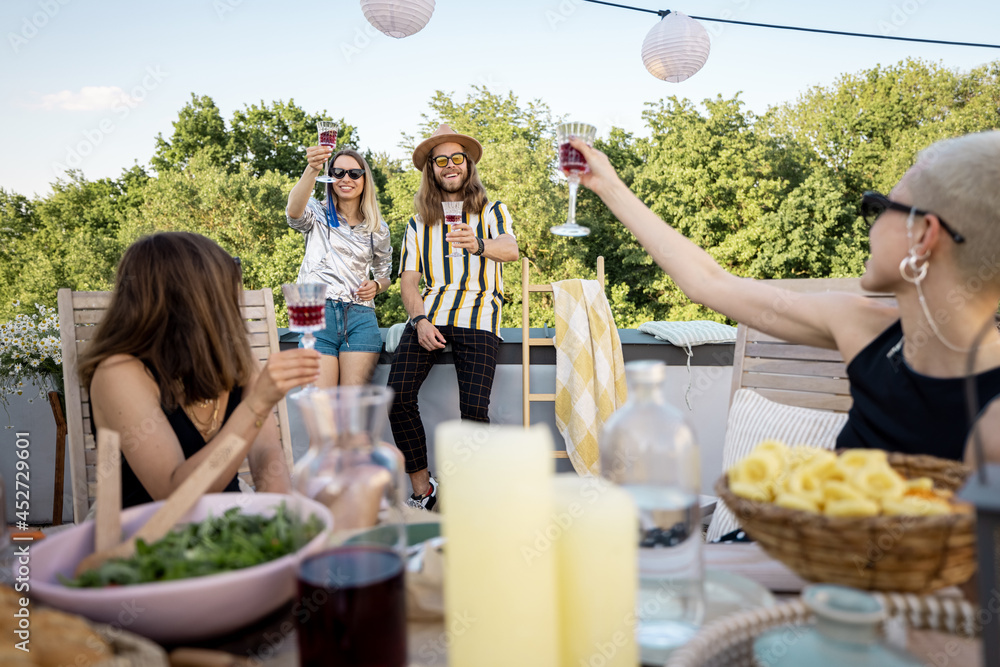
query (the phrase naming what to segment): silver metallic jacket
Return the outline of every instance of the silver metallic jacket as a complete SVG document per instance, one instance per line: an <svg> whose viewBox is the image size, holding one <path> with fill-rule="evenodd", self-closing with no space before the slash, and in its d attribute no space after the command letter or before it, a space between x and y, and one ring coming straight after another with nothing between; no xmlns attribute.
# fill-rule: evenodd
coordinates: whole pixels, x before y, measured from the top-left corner
<svg viewBox="0 0 1000 667"><path fill-rule="evenodd" d="M345 223L334 229L327 224L325 209L316 199L310 198L303 216L297 219L287 218L289 226L303 233L305 242L305 255L297 278L298 282L319 282L327 285L326 297L335 301L351 302L374 308L374 301L359 301L354 295L361 284L372 272L374 280L385 279L391 281L391 249L389 229L383 220L378 231L374 233L362 231L360 227L352 228Z"/></svg>

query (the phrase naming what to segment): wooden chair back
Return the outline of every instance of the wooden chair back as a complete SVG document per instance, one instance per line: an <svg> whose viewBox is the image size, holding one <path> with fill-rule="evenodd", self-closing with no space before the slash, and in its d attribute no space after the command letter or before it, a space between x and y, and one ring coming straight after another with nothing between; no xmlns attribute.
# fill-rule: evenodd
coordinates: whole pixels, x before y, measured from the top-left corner
<svg viewBox="0 0 1000 667"><path fill-rule="evenodd" d="M530 388L530 352L532 347L542 346L555 347L554 337L530 337L529 318L530 294L535 293L553 293L552 283L540 284L530 284L529 275L529 259L522 257L522 282L522 394L523 424L526 429L530 424L530 405L534 402L555 402L555 393L531 393ZM602 289L605 285L604 278L604 257L600 255L597 259L597 279ZM556 450L553 454L555 458L568 458L567 452L563 450Z"/></svg>
<svg viewBox="0 0 1000 667"><path fill-rule="evenodd" d="M92 428L89 394L81 382L77 365L78 356L86 347L110 304L112 292L87 292L59 289L58 302L63 360L67 434L73 499L74 521L78 523L85 518L95 498L96 486L96 447ZM263 364L279 348L272 292L268 289L244 291L241 309L246 321L246 330L254 357ZM282 400L275 407L282 447L290 470L293 462L286 401ZM245 459L240 469L240 477L252 485L248 464Z"/></svg>
<svg viewBox="0 0 1000 667"><path fill-rule="evenodd" d="M744 324L738 324L734 354L733 377L730 401L739 388L750 388L774 402L790 405L846 413L852 405L846 368L839 351L809 346L791 344L763 333ZM894 295L869 292L862 289L858 278L837 279L781 279L767 281L776 286L796 292L813 293L836 291L859 294L895 305Z"/></svg>

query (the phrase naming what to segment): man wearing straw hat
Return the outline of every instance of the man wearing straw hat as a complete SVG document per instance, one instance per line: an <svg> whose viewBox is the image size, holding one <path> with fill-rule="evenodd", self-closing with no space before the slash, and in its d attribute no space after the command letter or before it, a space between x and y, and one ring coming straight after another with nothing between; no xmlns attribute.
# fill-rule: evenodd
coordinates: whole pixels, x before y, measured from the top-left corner
<svg viewBox="0 0 1000 667"><path fill-rule="evenodd" d="M451 343L459 386L461 418L489 423L488 409L498 350L501 308L503 301L502 262L518 260L518 249L507 208L502 203L490 201L475 167L484 149L475 138L455 132L446 123L417 146L413 154L413 164L423 175L415 200L416 214L407 222L400 263L402 301L410 318L397 347L387 384L396 392L389 417L396 445L404 455L414 493L408 501L412 507L429 510L435 506L438 484L428 471L426 438L417 403L419 389L445 344ZM443 202L462 202L462 223L445 226ZM461 257L445 256L456 249L461 251ZM426 285L420 290L421 277Z"/></svg>

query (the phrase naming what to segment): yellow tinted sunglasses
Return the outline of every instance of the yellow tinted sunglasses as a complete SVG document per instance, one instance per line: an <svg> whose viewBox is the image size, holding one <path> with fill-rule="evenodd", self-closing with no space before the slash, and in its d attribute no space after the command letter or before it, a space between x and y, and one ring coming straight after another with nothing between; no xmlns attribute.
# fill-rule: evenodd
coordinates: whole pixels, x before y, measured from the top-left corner
<svg viewBox="0 0 1000 667"><path fill-rule="evenodd" d="M455 165L461 165L468 157L466 153L462 152L457 152L450 155L442 155L430 158L439 168L444 168L448 165L449 160Z"/></svg>

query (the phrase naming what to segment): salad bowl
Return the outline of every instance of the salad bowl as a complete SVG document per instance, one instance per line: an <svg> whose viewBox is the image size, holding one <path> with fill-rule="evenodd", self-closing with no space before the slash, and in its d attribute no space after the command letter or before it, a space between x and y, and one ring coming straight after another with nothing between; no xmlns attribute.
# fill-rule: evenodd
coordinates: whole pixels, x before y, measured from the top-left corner
<svg viewBox="0 0 1000 667"><path fill-rule="evenodd" d="M216 574L167 581L95 588L73 588L62 583L59 577L72 578L77 564L94 549L94 522L87 521L51 536L30 548L30 575L28 596L51 606L142 635L163 644L198 641L226 634L245 626L276 610L293 597L296 584L296 567L301 556L321 547L334 522L327 508L319 503L297 495L219 493L204 495L180 523L198 522L211 516L218 517L230 508L239 507L243 514L272 516L283 501L290 514L306 521L312 515L319 517L324 529L297 552L257 565ZM164 502L160 501L130 508L122 512L122 538L127 538L142 526Z"/></svg>

